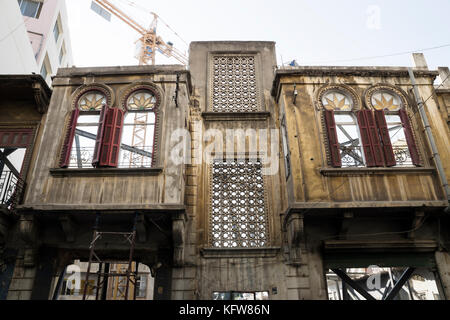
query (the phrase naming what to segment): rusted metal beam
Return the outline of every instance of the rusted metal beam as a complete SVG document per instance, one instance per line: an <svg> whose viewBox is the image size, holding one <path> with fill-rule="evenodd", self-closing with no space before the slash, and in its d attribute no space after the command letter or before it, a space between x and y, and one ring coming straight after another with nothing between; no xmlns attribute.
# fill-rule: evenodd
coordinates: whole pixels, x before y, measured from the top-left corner
<svg viewBox="0 0 450 320"><path fill-rule="evenodd" d="M389 292L386 297L385 300L392 300L399 292L405 283L408 281L412 274L415 270L415 268L411 267L409 267L402 275L395 285Z"/></svg>
<svg viewBox="0 0 450 320"><path fill-rule="evenodd" d="M332 269L333 272L337 275L347 284L359 293L365 298L368 300L377 300L371 295L362 287L352 279L343 271L340 269Z"/></svg>

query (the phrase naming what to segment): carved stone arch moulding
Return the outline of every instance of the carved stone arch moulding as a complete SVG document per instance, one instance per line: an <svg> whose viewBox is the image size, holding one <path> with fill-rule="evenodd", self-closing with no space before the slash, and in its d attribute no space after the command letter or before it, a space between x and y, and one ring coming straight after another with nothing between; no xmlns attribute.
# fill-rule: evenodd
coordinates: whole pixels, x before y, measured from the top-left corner
<svg viewBox="0 0 450 320"><path fill-rule="evenodd" d="M383 83L379 83L381 84L376 84L366 89L364 93L364 104L367 109L375 110L376 109L372 102L373 95L379 92L384 92L392 94L395 96L397 96L401 104L400 108L404 109L409 113L410 109L409 106L411 106L408 95L400 88L396 86L389 84Z"/></svg>
<svg viewBox="0 0 450 320"><path fill-rule="evenodd" d="M128 111L127 102L128 98L135 92L141 90L148 90L153 93L156 99L155 108L154 106L155 112L159 111L160 107L162 104L162 99L163 95L160 88L155 84L151 82L134 82L124 88L120 94L120 98L119 105L124 111Z"/></svg>
<svg viewBox="0 0 450 320"><path fill-rule="evenodd" d="M108 86L104 84L98 83L93 83L91 84L83 85L79 87L72 93L71 98L71 110L73 110L77 108L77 104L80 98L86 93L90 91L98 91L104 94L106 98L107 104L109 107L113 107L115 102L115 97L113 89Z"/></svg>
<svg viewBox="0 0 450 320"><path fill-rule="evenodd" d="M319 89L316 95L316 100L317 104L316 104L319 108L319 110L323 110L324 106L323 103L323 98L328 92L333 91L338 92L351 99L353 104L352 106L352 110L361 110L361 100L359 96L354 89L347 85L343 84L326 84Z"/></svg>

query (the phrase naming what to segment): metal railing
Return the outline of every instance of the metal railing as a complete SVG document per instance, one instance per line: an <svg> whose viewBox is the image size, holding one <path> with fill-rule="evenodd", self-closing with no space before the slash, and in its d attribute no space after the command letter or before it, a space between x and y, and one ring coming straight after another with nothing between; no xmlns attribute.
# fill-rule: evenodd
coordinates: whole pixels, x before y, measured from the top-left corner
<svg viewBox="0 0 450 320"><path fill-rule="evenodd" d="M21 199L25 185L24 180L17 176L12 172L8 170L1 171L0 180L0 205L6 206L9 210L14 211L16 206Z"/></svg>
<svg viewBox="0 0 450 320"><path fill-rule="evenodd" d="M414 166L412 160L409 150L408 146L393 146L393 150L396 162L396 166Z"/></svg>
<svg viewBox="0 0 450 320"><path fill-rule="evenodd" d="M153 148L152 146L138 147L133 147L126 145L122 145L119 156L118 167L121 168L148 168L152 166L152 158ZM69 168L92 168L92 162L94 154L94 147L83 147L77 148L74 146L71 153L70 160Z"/></svg>
<svg viewBox="0 0 450 320"><path fill-rule="evenodd" d="M363 155L362 148L358 146L340 146L341 155L342 167L364 167L365 165ZM395 158L397 167L405 167L414 166L412 160L409 150L408 145L404 146L393 146L393 151Z"/></svg>
<svg viewBox="0 0 450 320"><path fill-rule="evenodd" d="M363 158L362 149L361 147L357 146L340 146L342 167L363 167L365 166Z"/></svg>

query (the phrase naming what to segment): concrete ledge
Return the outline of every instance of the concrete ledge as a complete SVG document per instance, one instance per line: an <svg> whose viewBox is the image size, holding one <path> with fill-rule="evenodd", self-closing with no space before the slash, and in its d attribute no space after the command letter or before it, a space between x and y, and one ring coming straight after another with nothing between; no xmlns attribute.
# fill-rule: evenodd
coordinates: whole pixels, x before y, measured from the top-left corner
<svg viewBox="0 0 450 320"><path fill-rule="evenodd" d="M92 211L121 212L127 212L139 210L142 211L184 211L186 207L182 204L122 204L124 203L116 204L112 203L106 204L80 204L25 204L17 206L17 210L24 213L28 211L28 212L37 211L52 211L59 212L63 211L78 212L82 212L86 211L92 213Z"/></svg>
<svg viewBox="0 0 450 320"><path fill-rule="evenodd" d="M64 177L77 176L96 177L103 176L122 176L120 175L129 176L154 176L158 175L163 172L163 168L159 167L153 168L86 168L82 169L60 168L54 168L50 169L50 174L53 176L60 176Z"/></svg>
<svg viewBox="0 0 450 320"><path fill-rule="evenodd" d="M371 175L406 174L432 174L436 172L436 169L431 167L388 167L381 167L369 168L365 167L363 168L321 168L320 173L325 176L348 176L355 175L353 176L367 175Z"/></svg>
<svg viewBox="0 0 450 320"><path fill-rule="evenodd" d="M427 252L434 252L438 247L437 241L431 240L404 240L382 241L363 241L341 240L328 240L323 242L325 251L343 251L364 250L364 252L395 252L402 251Z"/></svg>
<svg viewBox="0 0 450 320"><path fill-rule="evenodd" d="M264 121L270 118L270 112L203 112L202 115L205 121Z"/></svg>
<svg viewBox="0 0 450 320"><path fill-rule="evenodd" d="M229 249L205 248L201 249L202 257L207 258L244 258L257 257L272 258L277 256L281 251L280 247L267 247L265 248L249 248Z"/></svg>
<svg viewBox="0 0 450 320"><path fill-rule="evenodd" d="M83 76L89 76L96 75L94 76L113 75L134 75L139 74L143 75L156 74L169 74L182 73L189 74L189 72L186 68L186 66L180 65L149 65L139 66L120 66L98 67L79 67L63 68L59 68L57 74L53 77L55 78Z"/></svg>
<svg viewBox="0 0 450 320"><path fill-rule="evenodd" d="M424 200L422 201L362 201L340 202L331 202L327 201L321 202L297 202L291 203L286 213L288 214L292 211L301 210L324 209L347 208L413 208L417 207L424 208L428 207L433 208L437 208L441 207L444 208L448 206L447 200L436 200L432 201L428 200Z"/></svg>
<svg viewBox="0 0 450 320"><path fill-rule="evenodd" d="M309 76L332 76L347 75L368 77L375 76L409 77L408 71L407 67L374 66L373 66L300 66L296 67L285 67L281 68L276 71L276 81L282 76L288 75ZM431 77L433 78L439 75L439 71L426 70L414 68L413 71L417 77Z"/></svg>
<svg viewBox="0 0 450 320"><path fill-rule="evenodd" d="M439 89L435 89L436 93L445 94L450 94L450 89L446 88L441 88Z"/></svg>

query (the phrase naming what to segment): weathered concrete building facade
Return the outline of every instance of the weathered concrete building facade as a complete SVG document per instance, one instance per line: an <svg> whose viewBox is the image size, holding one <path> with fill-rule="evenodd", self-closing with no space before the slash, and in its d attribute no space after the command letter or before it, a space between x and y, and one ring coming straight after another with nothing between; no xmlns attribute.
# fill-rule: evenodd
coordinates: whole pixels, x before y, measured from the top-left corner
<svg viewBox="0 0 450 320"><path fill-rule="evenodd" d="M410 272L423 273L434 271L438 282L442 280L441 297L448 296L448 255L445 248L448 237L448 216L444 211L448 206L448 199L436 169L413 92L407 68L327 67L300 67L277 71L273 91L280 109L281 129L286 132L283 137L287 146L285 154L291 169L285 174L288 205L283 218L292 260L316 265L316 298L324 298L328 285L323 274L336 270L340 278L345 277L339 270L366 268L370 266L387 267L411 267ZM436 99L429 99L425 105L431 127L440 134L435 135L445 172L449 172L448 150L449 142L448 130ZM425 99L433 95L433 83L438 72L416 68L414 71L420 96Z"/></svg>
<svg viewBox="0 0 450 320"><path fill-rule="evenodd" d="M354 299L364 297L411 299L423 297L441 299L450 298L450 274L448 202L443 175L450 176L447 83L435 90L433 84L438 73L420 65L413 69L419 97L415 95L408 68L394 67L277 67L274 42L192 42L190 48L189 69L179 66L155 66L60 69L53 82L53 93L47 113L43 116L31 163L23 200L15 209L16 222L9 224L3 246L13 254L6 259L10 274L1 273L8 299L57 299L62 271L75 260L88 261L94 244L96 255L101 258L99 280L104 281L107 263L127 261L130 256L130 245L121 237L134 229L136 238L131 260L147 265L154 277L154 299ZM420 97L424 102L439 157L433 152L420 111ZM380 276L381 288L369 288L365 282L366 277ZM428 281L434 286L422 296L416 283ZM439 172L438 157L443 167L444 175Z"/></svg>

